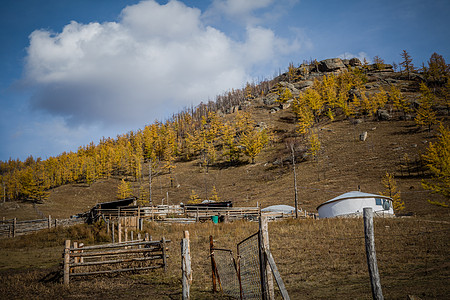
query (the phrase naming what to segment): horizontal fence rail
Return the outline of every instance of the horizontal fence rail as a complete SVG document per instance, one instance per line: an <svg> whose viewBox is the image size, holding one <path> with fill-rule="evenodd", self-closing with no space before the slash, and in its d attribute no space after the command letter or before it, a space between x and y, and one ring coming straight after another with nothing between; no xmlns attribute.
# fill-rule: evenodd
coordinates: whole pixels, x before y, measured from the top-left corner
<svg viewBox="0 0 450 300"><path fill-rule="evenodd" d="M100 245L84 246L75 242L71 245L71 240L66 240L64 252L64 262L63 266L64 274L64 284L69 285L71 276L82 276L119 273L120 272L141 271L162 268L166 271L167 265L167 248L166 244L170 242L163 237L160 241L136 240L128 242L115 243Z"/></svg>

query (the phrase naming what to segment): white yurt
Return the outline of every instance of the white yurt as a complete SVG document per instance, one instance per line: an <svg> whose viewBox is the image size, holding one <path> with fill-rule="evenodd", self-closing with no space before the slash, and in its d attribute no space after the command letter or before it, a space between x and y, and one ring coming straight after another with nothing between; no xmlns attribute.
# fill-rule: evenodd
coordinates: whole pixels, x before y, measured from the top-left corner
<svg viewBox="0 0 450 300"><path fill-rule="evenodd" d="M365 193L358 191L352 191L334 198L323 203L317 207L319 218L331 218L340 216L345 217L357 216L363 214L363 209L367 207L372 207L375 216L393 216L394 214L392 203L392 199L388 197L374 194Z"/></svg>

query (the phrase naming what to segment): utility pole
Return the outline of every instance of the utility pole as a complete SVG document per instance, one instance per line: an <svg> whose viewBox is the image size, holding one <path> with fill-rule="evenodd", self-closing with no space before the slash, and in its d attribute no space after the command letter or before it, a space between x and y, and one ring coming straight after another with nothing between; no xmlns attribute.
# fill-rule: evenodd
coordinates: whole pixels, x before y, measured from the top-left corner
<svg viewBox="0 0 450 300"><path fill-rule="evenodd" d="M151 188L152 182L152 161L150 158L149 165L149 205L152 205L152 186Z"/></svg>
<svg viewBox="0 0 450 300"><path fill-rule="evenodd" d="M294 195L295 201L295 218L298 218L298 195L297 184L296 173L295 154L294 145L292 142L290 145L292 157L293 170L294 176L294 189L295 197Z"/></svg>

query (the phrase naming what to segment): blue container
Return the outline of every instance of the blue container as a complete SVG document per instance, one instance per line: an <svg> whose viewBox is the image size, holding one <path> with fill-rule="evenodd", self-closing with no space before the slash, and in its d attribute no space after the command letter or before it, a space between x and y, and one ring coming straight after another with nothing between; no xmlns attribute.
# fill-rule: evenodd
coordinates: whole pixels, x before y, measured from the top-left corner
<svg viewBox="0 0 450 300"><path fill-rule="evenodd" d="M219 223L218 222L218 216L211 216L212 222L215 224Z"/></svg>

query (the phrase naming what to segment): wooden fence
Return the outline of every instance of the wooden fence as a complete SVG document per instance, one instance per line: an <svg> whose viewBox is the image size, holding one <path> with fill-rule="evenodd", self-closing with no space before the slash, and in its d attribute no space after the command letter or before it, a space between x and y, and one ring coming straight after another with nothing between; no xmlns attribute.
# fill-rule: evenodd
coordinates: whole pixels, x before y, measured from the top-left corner
<svg viewBox="0 0 450 300"><path fill-rule="evenodd" d="M71 245L71 240L66 240L65 244L63 269L64 273L64 284L69 285L71 276L84 276L102 274L108 274L122 272L133 272L153 269L162 268L166 271L168 257L166 244L171 242L163 237L160 241L142 240L138 239L133 241L100 245L88 246L78 245L77 241Z"/></svg>
<svg viewBox="0 0 450 300"><path fill-rule="evenodd" d="M108 225L114 223L119 223L125 228L131 228L142 229L142 221L147 220L165 223L173 223L190 224L196 222L208 220L213 216L217 216L220 221L230 221L240 219L246 219L257 220L260 214L260 207L238 207L234 208L230 207L223 208L199 206L182 207L177 204L172 206L138 207L111 209L101 209L97 213Z"/></svg>
<svg viewBox="0 0 450 300"><path fill-rule="evenodd" d="M13 237L30 233L45 229L48 229L60 226L69 226L84 223L84 219L80 218L62 219L53 219L50 215L48 218L42 219L30 220L22 221L18 221L17 218L6 220L0 221L0 237Z"/></svg>

